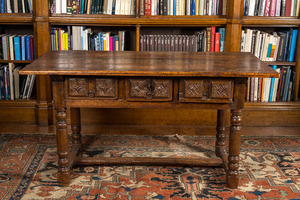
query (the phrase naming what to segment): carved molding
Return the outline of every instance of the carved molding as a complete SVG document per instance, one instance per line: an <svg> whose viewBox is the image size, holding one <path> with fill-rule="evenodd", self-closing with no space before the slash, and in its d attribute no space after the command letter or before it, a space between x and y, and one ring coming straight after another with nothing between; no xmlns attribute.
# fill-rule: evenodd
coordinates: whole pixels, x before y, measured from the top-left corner
<svg viewBox="0 0 300 200"><path fill-rule="evenodd" d="M230 81L212 81L211 86L211 98L231 98L232 88L232 82Z"/></svg>
<svg viewBox="0 0 300 200"><path fill-rule="evenodd" d="M69 78L69 95L72 96L88 96L88 80L85 78Z"/></svg>
<svg viewBox="0 0 300 200"><path fill-rule="evenodd" d="M97 77L96 82L96 96L101 97L112 97L116 96L116 92L115 81L116 80L108 78L104 78L98 79Z"/></svg>
<svg viewBox="0 0 300 200"><path fill-rule="evenodd" d="M154 89L154 97L163 98L169 98L170 96L170 81L168 80L156 80L154 79L152 84Z"/></svg>
<svg viewBox="0 0 300 200"><path fill-rule="evenodd" d="M201 80L184 80L184 96L190 98L198 98L196 97L200 98L202 97L203 89L203 81Z"/></svg>

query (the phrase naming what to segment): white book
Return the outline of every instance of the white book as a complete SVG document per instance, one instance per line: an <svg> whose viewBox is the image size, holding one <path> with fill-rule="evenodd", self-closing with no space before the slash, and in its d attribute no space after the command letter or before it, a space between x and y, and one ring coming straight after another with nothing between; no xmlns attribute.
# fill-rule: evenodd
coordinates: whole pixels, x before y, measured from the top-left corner
<svg viewBox="0 0 300 200"><path fill-rule="evenodd" d="M279 78L275 78L274 83L274 87L273 91L272 102L275 102L276 100L277 93L279 81ZM276 70L280 75L280 68L277 68Z"/></svg>
<svg viewBox="0 0 300 200"><path fill-rule="evenodd" d="M254 54L257 58L258 57L259 47L260 39L261 39L260 35L260 31L258 30L257 30L256 34L255 49Z"/></svg>
<svg viewBox="0 0 300 200"><path fill-rule="evenodd" d="M7 13L12 13L11 4L10 5L10 0L5 0L7 1L6 6L7 4Z"/></svg>
<svg viewBox="0 0 300 200"><path fill-rule="evenodd" d="M257 57L260 58L262 44L263 36L262 32L259 36L259 40L258 47Z"/></svg>
<svg viewBox="0 0 300 200"><path fill-rule="evenodd" d="M174 1L172 0L170 0L170 15L174 15Z"/></svg>
<svg viewBox="0 0 300 200"><path fill-rule="evenodd" d="M22 0L22 9L23 13L27 13L25 11L25 2L26 1Z"/></svg>
<svg viewBox="0 0 300 200"><path fill-rule="evenodd" d="M10 60L14 60L14 46L13 39L14 35L10 36L9 37L9 41L10 45L9 48L10 56Z"/></svg>
<svg viewBox="0 0 300 200"><path fill-rule="evenodd" d="M297 0L297 5L296 12L296 16L299 16L300 14L300 0Z"/></svg>
<svg viewBox="0 0 300 200"><path fill-rule="evenodd" d="M260 78L255 77L254 80L254 101L258 101L258 79Z"/></svg>
<svg viewBox="0 0 300 200"><path fill-rule="evenodd" d="M265 82L264 87L264 93L263 102L268 102L269 99L270 89L271 78L264 78Z"/></svg>
<svg viewBox="0 0 300 200"><path fill-rule="evenodd" d="M207 10L208 8L208 13L207 11L208 15L212 15L213 1L214 0L209 0L209 4Z"/></svg>
<svg viewBox="0 0 300 200"><path fill-rule="evenodd" d="M26 99L26 95L28 91L30 80L32 75L27 75L25 84L24 89L22 96L22 99Z"/></svg>
<svg viewBox="0 0 300 200"><path fill-rule="evenodd" d="M126 1L125 0L121 0L120 3L120 15L125 15L125 7Z"/></svg>
<svg viewBox="0 0 300 200"><path fill-rule="evenodd" d="M120 15L121 13L121 8L120 10L121 6L121 0L116 0L115 7L115 15Z"/></svg>
<svg viewBox="0 0 300 200"><path fill-rule="evenodd" d="M14 0L14 13L18 13L18 0Z"/></svg>
<svg viewBox="0 0 300 200"><path fill-rule="evenodd" d="M14 100L15 99L14 96L14 78L13 73L15 66L13 63L8 63L9 77L10 94L11 98L10 100Z"/></svg>
<svg viewBox="0 0 300 200"><path fill-rule="evenodd" d="M240 50L241 52L245 52L245 32L246 31L242 30L241 35L241 43ZM205 36L204 38L206 38Z"/></svg>
<svg viewBox="0 0 300 200"><path fill-rule="evenodd" d="M135 5L135 0L131 0L130 7L130 15L134 15L135 13L135 7L136 3Z"/></svg>
<svg viewBox="0 0 300 200"><path fill-rule="evenodd" d="M204 4L205 0L200 0L199 7L199 15L204 15Z"/></svg>
<svg viewBox="0 0 300 200"><path fill-rule="evenodd" d="M61 12L62 14L66 14L67 12L67 0L61 0Z"/></svg>
<svg viewBox="0 0 300 200"><path fill-rule="evenodd" d="M56 0L56 5L55 3L56 9L55 7L56 13L57 14L61 14L62 12L62 0Z"/></svg>
<svg viewBox="0 0 300 200"><path fill-rule="evenodd" d="M186 10L185 15L191 15L190 10L191 0L186 0Z"/></svg>
<svg viewBox="0 0 300 200"><path fill-rule="evenodd" d="M262 60L263 52L265 44L265 42L267 34L265 33L262 34L262 38L260 52L259 56L260 60Z"/></svg>
<svg viewBox="0 0 300 200"><path fill-rule="evenodd" d="M73 50L78 50L76 38L77 38L77 32L76 28L77 30L76 26L72 26L72 36Z"/></svg>
<svg viewBox="0 0 300 200"><path fill-rule="evenodd" d="M254 16L255 2L255 0L250 0L249 3L249 9L248 16Z"/></svg>
<svg viewBox="0 0 300 200"><path fill-rule="evenodd" d="M29 83L28 88L26 95L26 99L29 100L31 96L32 92L35 79L36 75L31 75Z"/></svg>
<svg viewBox="0 0 300 200"><path fill-rule="evenodd" d="M112 13L112 7L113 1L112 0L108 0L107 5L107 10L106 14L109 15L113 14Z"/></svg>
<svg viewBox="0 0 300 200"><path fill-rule="evenodd" d="M246 29L246 33L245 48L245 52L251 52L252 37L253 30L249 29Z"/></svg>
<svg viewBox="0 0 300 200"><path fill-rule="evenodd" d="M275 16L280 16L281 6L281 0L276 0L275 12Z"/></svg>
<svg viewBox="0 0 300 200"><path fill-rule="evenodd" d="M297 0L292 0L291 7L291 12L290 16L296 16L294 14L296 7L293 5L295 5L295 1Z"/></svg>

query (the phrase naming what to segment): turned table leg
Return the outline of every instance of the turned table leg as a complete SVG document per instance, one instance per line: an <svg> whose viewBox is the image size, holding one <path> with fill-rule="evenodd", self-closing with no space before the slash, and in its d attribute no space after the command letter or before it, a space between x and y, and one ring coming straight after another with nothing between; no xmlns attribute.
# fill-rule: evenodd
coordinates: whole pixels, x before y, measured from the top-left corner
<svg viewBox="0 0 300 200"><path fill-rule="evenodd" d="M226 141L226 133L225 135L226 129L226 110L218 110L217 113L217 130L216 139L215 150L216 156L221 157L221 155L225 155L226 153L225 145Z"/></svg>
<svg viewBox="0 0 300 200"><path fill-rule="evenodd" d="M70 181L70 177L69 154L68 137L67 124L67 116L65 103L64 86L63 81L63 77L59 76L54 76L50 78L52 78L53 94L54 105L56 110L56 136L57 142L58 162L59 166L58 169L57 180L58 184L64 186L68 186Z"/></svg>
<svg viewBox="0 0 300 200"><path fill-rule="evenodd" d="M75 144L81 144L81 123L80 112L80 108L72 108L70 109L71 115L71 122L72 138L72 143Z"/></svg>
<svg viewBox="0 0 300 200"><path fill-rule="evenodd" d="M239 164L240 144L240 138L241 126L242 118L241 116L242 110L232 110L231 123L229 141L229 149L228 162L227 181L227 185L229 188L233 188L233 189L238 187L239 177Z"/></svg>

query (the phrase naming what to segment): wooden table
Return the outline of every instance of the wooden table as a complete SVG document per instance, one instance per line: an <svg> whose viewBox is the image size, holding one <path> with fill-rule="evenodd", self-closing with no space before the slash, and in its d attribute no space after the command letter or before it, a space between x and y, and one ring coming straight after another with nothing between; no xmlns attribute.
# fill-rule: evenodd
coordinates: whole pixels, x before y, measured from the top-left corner
<svg viewBox="0 0 300 200"><path fill-rule="evenodd" d="M55 51L48 52L20 71L21 74L51 75L54 105L56 110L56 127L57 147L59 159L59 164L57 180L60 185L67 186L70 181L70 168L75 164L100 164L104 165L119 164L164 165L184 165L223 166L226 172L226 179L228 188L238 188L239 172L240 135L242 119L242 109L244 105L247 77L278 77L278 73L249 53L224 53L172 52L110 52L88 51ZM168 108L217 109L217 120L215 153L218 158L201 158L197 159L179 158L79 158L78 153L81 148L81 141L80 108ZM231 112L231 121L229 140L229 150L227 153L225 140L226 112L229 108ZM71 108L72 143L69 147L67 125L67 107Z"/></svg>

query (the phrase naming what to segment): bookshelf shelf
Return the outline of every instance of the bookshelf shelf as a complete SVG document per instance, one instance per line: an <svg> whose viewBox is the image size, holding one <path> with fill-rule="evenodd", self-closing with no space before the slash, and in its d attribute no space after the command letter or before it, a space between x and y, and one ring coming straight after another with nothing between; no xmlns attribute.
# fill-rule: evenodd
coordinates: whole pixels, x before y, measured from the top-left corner
<svg viewBox="0 0 300 200"><path fill-rule="evenodd" d="M254 26L260 25L273 27L276 26L276 27L283 26L298 26L300 25L300 21L298 17L270 17L252 16L244 16L243 18L242 25L256 25Z"/></svg>
<svg viewBox="0 0 300 200"><path fill-rule="evenodd" d="M277 62L266 61L266 64L271 65L279 65L292 66L296 66L296 62L279 62L275 61Z"/></svg>
<svg viewBox="0 0 300 200"><path fill-rule="evenodd" d="M8 13L0 13L0 24L32 24L33 22L33 15L31 14L26 13L22 14Z"/></svg>
<svg viewBox="0 0 300 200"><path fill-rule="evenodd" d="M27 60L0 60L0 63L15 63L24 64L28 64L32 62L33 61Z"/></svg>
<svg viewBox="0 0 300 200"><path fill-rule="evenodd" d="M296 110L300 110L300 106L299 102L245 102L245 108L255 110L291 110L295 109Z"/></svg>
<svg viewBox="0 0 300 200"><path fill-rule="evenodd" d="M0 100L0 108L3 107L21 107L19 108L26 107L34 107L36 104L36 99L32 99L28 100L16 99L18 100Z"/></svg>

